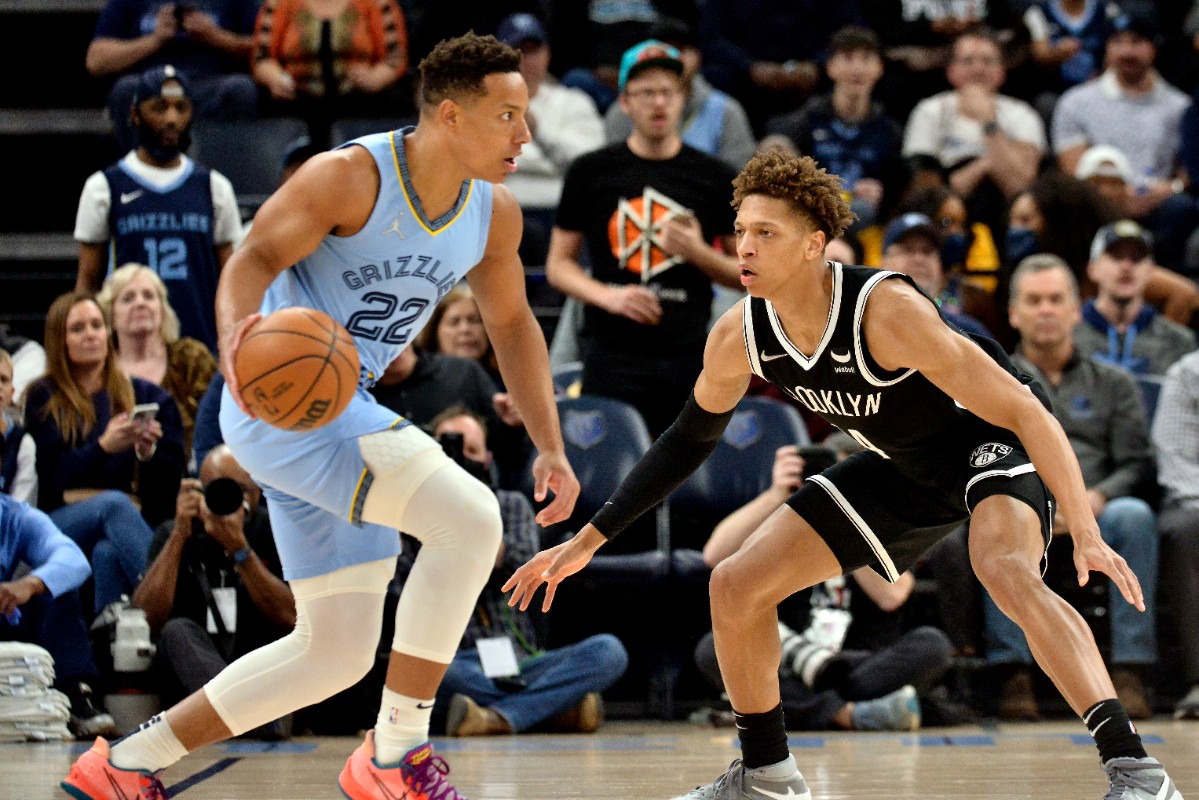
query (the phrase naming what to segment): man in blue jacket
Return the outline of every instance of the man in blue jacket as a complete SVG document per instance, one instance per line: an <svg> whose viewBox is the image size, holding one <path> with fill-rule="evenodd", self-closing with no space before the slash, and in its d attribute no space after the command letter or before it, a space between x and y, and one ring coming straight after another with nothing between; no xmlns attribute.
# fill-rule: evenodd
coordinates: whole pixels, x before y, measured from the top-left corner
<svg viewBox="0 0 1199 800"><path fill-rule="evenodd" d="M94 708L90 685L98 678L98 670L92 656L87 627L76 590L91 574L87 560L77 545L57 528L46 514L5 494L0 494L0 640L29 642L44 647L54 659L56 677L55 686L71 699L71 730L82 739L116 734L113 717ZM29 571L17 577L22 565L28 566Z"/></svg>

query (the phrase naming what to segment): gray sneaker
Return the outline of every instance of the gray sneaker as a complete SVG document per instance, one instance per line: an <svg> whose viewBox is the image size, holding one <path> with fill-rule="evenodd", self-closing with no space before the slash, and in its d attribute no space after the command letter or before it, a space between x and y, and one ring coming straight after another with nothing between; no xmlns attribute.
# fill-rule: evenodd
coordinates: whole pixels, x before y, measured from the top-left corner
<svg viewBox="0 0 1199 800"><path fill-rule="evenodd" d="M1153 758L1114 758L1102 765L1109 777L1110 789L1102 800L1183 800L1183 796L1166 773L1159 761Z"/></svg>
<svg viewBox="0 0 1199 800"><path fill-rule="evenodd" d="M916 691L910 684L900 689L877 699L854 703L852 722L854 730L875 731L916 731L920 729L922 720L921 710Z"/></svg>
<svg viewBox="0 0 1199 800"><path fill-rule="evenodd" d="M1189 691L1178 703L1175 707L1174 714L1174 718L1179 720L1188 719L1199 719L1199 684L1195 684Z"/></svg>
<svg viewBox="0 0 1199 800"><path fill-rule="evenodd" d="M791 776L782 780L769 780L755 775L753 771L746 771L740 759L733 761L726 773L717 778L714 782L705 786L698 787L685 795L674 798L672 800L811 800L811 794L801 773L796 768Z"/></svg>

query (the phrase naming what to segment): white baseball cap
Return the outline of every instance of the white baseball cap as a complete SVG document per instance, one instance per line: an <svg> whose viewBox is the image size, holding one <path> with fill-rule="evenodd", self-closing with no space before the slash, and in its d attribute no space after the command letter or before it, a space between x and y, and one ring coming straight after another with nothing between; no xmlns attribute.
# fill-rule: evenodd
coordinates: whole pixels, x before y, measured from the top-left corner
<svg viewBox="0 0 1199 800"><path fill-rule="evenodd" d="M1093 176L1118 177L1128 183L1132 183L1134 178L1132 167L1126 155L1119 149L1110 145L1094 145L1086 150L1081 157L1076 167L1075 177L1084 180Z"/></svg>

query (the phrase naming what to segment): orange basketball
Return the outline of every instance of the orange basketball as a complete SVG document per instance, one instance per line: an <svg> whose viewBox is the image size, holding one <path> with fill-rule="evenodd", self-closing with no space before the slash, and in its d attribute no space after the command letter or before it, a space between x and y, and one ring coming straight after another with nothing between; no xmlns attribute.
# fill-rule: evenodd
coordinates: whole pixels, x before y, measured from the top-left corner
<svg viewBox="0 0 1199 800"><path fill-rule="evenodd" d="M329 423L345 409L356 391L360 366L357 350L352 338L342 325L325 313L311 308L292 307L278 310L261 319L247 332L236 355L234 367L243 400L254 415L275 427L296 431L311 430Z"/></svg>

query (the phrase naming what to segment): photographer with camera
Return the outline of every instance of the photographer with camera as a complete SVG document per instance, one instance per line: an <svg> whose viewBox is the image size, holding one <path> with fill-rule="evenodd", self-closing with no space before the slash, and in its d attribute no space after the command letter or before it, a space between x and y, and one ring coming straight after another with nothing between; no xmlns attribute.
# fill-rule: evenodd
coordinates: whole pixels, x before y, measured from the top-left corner
<svg viewBox="0 0 1199 800"><path fill-rule="evenodd" d="M447 736L503 735L528 731L593 732L603 723L602 692L618 680L627 668L628 655L618 637L602 633L552 650L543 648L530 615L510 609L500 588L515 569L540 549L540 536L529 500L522 494L495 488L483 419L459 404L443 411L429 425L445 452L468 472L495 490L500 507L503 535L493 571L481 593L461 643L437 693L435 715L445 714ZM400 560L400 573L410 561L409 539Z"/></svg>
<svg viewBox="0 0 1199 800"><path fill-rule="evenodd" d="M234 659L288 633L296 625L293 595L284 580L266 509L260 505L261 491L224 444L211 449L200 468L199 479L184 479L178 493L175 518L158 527L149 552L150 565L133 595L133 605L144 610L152 630L157 636L156 664L163 682L160 693L171 702L200 689Z"/></svg>

